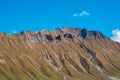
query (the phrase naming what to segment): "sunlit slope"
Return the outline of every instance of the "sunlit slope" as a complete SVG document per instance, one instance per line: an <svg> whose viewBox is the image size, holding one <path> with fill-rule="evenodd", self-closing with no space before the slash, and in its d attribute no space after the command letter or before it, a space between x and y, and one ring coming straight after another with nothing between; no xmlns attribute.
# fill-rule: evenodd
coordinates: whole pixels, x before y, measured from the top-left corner
<svg viewBox="0 0 120 80"><path fill-rule="evenodd" d="M69 28L65 27L67 28L59 29L59 28L55 31L51 32L46 30L47 31L38 32L36 33L25 31L19 34L13 35L7 35L3 33L0 33L0 80L108 80L113 80L109 77L120 78L120 43L114 42L108 38L106 37L101 33L97 31L88 31L85 29Z"/></svg>

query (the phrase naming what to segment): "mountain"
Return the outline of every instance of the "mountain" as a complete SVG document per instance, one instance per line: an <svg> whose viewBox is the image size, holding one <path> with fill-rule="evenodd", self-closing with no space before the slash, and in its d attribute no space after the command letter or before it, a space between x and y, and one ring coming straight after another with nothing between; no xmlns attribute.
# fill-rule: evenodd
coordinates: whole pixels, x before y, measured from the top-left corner
<svg viewBox="0 0 120 80"><path fill-rule="evenodd" d="M6 34L0 31L0 80L120 80L120 43L112 41L112 40L102 34L101 32L97 31L89 31L86 29L64 27L63 29L59 28L58 28L54 31L43 30L38 32L24 31L18 34L12 34L14 35Z"/></svg>

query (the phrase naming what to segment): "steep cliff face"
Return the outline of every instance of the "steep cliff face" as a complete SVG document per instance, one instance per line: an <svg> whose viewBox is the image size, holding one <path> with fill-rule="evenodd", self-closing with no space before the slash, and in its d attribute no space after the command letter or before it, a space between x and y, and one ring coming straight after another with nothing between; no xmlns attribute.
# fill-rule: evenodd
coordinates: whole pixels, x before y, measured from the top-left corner
<svg viewBox="0 0 120 80"><path fill-rule="evenodd" d="M58 28L54 31L50 31L46 30L37 32L24 31L19 34L9 35L1 32L0 35L0 80L115 80L113 79L119 80L120 76L120 43L115 42L103 35L101 32L97 31L89 31L86 29L82 29L66 27L62 29Z"/></svg>

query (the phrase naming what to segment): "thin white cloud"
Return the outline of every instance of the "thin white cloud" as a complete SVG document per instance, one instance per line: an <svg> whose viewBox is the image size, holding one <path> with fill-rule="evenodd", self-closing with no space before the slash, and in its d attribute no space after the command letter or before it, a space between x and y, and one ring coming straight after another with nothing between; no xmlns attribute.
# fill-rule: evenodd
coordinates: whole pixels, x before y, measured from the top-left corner
<svg viewBox="0 0 120 80"><path fill-rule="evenodd" d="M86 11L82 11L79 16L91 16L89 15L91 14Z"/></svg>
<svg viewBox="0 0 120 80"><path fill-rule="evenodd" d="M113 36L110 38L115 41L120 42L120 30L118 29L116 29L112 31Z"/></svg>
<svg viewBox="0 0 120 80"><path fill-rule="evenodd" d="M80 13L74 13L73 16L76 17L88 16L92 15L90 13L84 10Z"/></svg>
<svg viewBox="0 0 120 80"><path fill-rule="evenodd" d="M75 17L77 16L80 15L76 13L72 15Z"/></svg>
<svg viewBox="0 0 120 80"><path fill-rule="evenodd" d="M16 34L18 32L16 30L12 30L14 31L12 32Z"/></svg>

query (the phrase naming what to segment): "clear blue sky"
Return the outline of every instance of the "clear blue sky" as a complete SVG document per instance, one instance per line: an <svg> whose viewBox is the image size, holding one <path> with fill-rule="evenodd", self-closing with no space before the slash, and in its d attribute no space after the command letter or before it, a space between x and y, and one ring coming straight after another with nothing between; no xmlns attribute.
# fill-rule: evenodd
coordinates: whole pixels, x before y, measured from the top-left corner
<svg viewBox="0 0 120 80"><path fill-rule="evenodd" d="M82 28L86 28L90 30L97 30L101 31L106 35L110 37L111 35L111 31L115 29L120 29L120 0L0 0L0 31L8 33L10 33L10 34L16 31L19 32L26 30L36 31L44 29L54 30L57 27L61 27L66 26Z"/></svg>

